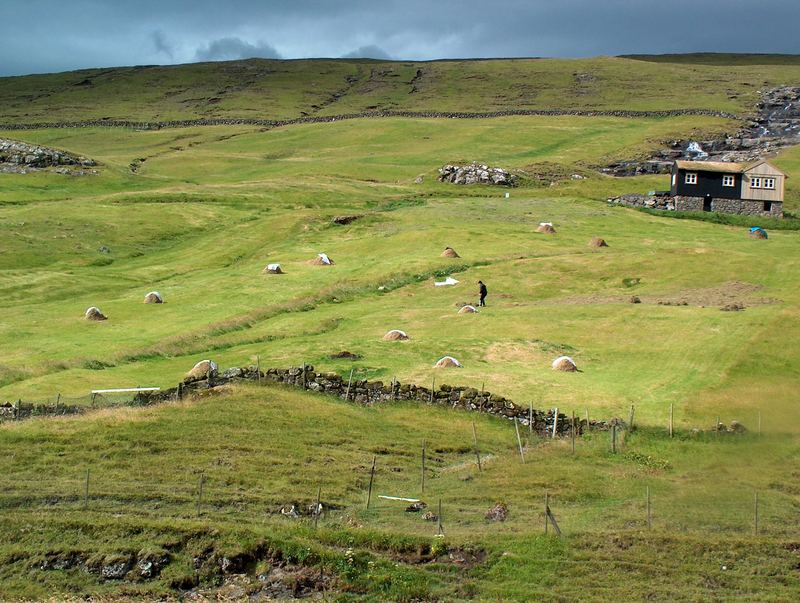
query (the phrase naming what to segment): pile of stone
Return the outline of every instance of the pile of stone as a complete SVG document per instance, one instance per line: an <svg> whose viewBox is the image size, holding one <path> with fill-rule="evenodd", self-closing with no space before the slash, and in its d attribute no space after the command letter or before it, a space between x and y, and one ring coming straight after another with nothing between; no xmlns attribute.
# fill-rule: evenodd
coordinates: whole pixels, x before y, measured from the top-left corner
<svg viewBox="0 0 800 603"><path fill-rule="evenodd" d="M516 186L518 178L504 169L476 163L463 166L452 165L448 164L439 169L440 174L439 179L442 182L449 182L455 184L486 184L504 186Z"/></svg>
<svg viewBox="0 0 800 603"><path fill-rule="evenodd" d="M695 141L691 140L674 140L667 143L669 148L657 151L648 159L619 161L601 169L603 173L615 176L634 176L649 174L670 173L674 159L703 160L745 163L758 160L784 147L800 144L800 87L783 87L764 92L756 108L757 114L735 134L710 140Z"/></svg>
<svg viewBox="0 0 800 603"><path fill-rule="evenodd" d="M13 140L0 138L0 166L4 167L4 171L19 171L23 169L41 169L55 167L59 173L68 173L71 171L62 166L67 166L81 168L92 167L97 164L91 159L54 149Z"/></svg>

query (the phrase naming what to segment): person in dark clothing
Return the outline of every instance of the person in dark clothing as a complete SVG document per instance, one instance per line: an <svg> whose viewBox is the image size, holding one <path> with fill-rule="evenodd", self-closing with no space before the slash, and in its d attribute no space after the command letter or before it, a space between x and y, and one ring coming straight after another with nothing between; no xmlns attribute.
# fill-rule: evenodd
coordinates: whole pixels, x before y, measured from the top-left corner
<svg viewBox="0 0 800 603"><path fill-rule="evenodd" d="M485 306L485 299L487 295L487 287L483 282L479 280L478 282L479 286L479 295L480 297L479 306Z"/></svg>

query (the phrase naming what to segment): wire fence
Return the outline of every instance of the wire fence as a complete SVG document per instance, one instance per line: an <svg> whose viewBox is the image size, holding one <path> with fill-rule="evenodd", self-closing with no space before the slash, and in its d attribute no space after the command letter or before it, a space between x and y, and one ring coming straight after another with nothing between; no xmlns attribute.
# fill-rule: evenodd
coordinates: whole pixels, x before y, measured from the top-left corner
<svg viewBox="0 0 800 603"><path fill-rule="evenodd" d="M118 516L173 517L177 519L200 518L211 521L260 522L272 519L328 525L341 525L356 520L362 525L378 528L394 528L413 533L444 533L464 536L493 523L493 531L517 532L523 526L525 530L571 534L585 532L617 532L626 530L792 538L798 536L798 502L773 490L750 491L712 496L695 494L653 493L647 486L637 495L586 500L534 489L526 499L515 498L497 508L497 493L473 493L467 498L448 494L447 490L434 488L416 498L393 499L379 494L385 483L376 482L374 490L342 493L340 487L332 487L337 492L329 495L324 485L317 487L308 482L292 490L294 497L287 497L268 487L228 483L201 473L180 481L146 479L132 480L106 476L100 471L88 469L68 476L0 477L0 509L9 511L109 513Z"/></svg>

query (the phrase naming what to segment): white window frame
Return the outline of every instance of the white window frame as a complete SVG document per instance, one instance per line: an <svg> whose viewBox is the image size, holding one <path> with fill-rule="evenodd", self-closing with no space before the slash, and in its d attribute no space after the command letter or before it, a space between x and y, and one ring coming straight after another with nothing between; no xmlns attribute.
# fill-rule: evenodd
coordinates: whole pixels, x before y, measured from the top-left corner
<svg viewBox="0 0 800 603"><path fill-rule="evenodd" d="M722 178L722 186L725 187L734 187L735 185L735 175L725 174Z"/></svg>
<svg viewBox="0 0 800 603"><path fill-rule="evenodd" d="M698 180L698 176L696 172L686 172L685 177L685 184L690 185L696 185Z"/></svg>
<svg viewBox="0 0 800 603"><path fill-rule="evenodd" d="M774 190L776 187L776 179L774 178L767 177L763 178L763 188L765 189Z"/></svg>
<svg viewBox="0 0 800 603"><path fill-rule="evenodd" d="M762 187L762 178L760 177L752 177L750 181L750 188L753 189L761 189Z"/></svg>

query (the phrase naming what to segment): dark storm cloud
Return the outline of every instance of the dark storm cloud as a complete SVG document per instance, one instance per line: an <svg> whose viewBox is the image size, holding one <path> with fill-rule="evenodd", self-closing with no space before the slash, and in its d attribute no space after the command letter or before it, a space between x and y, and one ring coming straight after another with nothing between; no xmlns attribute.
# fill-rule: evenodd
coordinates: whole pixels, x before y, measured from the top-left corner
<svg viewBox="0 0 800 603"><path fill-rule="evenodd" d="M282 58L278 52L269 44L262 42L256 44L252 44L237 37L227 37L212 41L205 47L197 50L194 57L199 61L206 61L229 60L252 58Z"/></svg>
<svg viewBox="0 0 800 603"><path fill-rule="evenodd" d="M151 33L151 37L157 53L167 56L170 60L174 60L174 50L171 43L167 39L163 31L161 30L156 30Z"/></svg>
<svg viewBox="0 0 800 603"><path fill-rule="evenodd" d="M139 0L135 3L100 0L0 0L0 75L103 66L279 55L288 58L375 54L379 51L398 59L424 59L470 57L554 56L574 57L605 54L713 51L800 53L800 38L795 31L800 19L800 0L501 0L488 4L483 0L228 0Z"/></svg>
<svg viewBox="0 0 800 603"><path fill-rule="evenodd" d="M386 51L376 45L369 45L365 46L362 46L341 56L344 58L360 58L383 59L389 59L391 58Z"/></svg>

